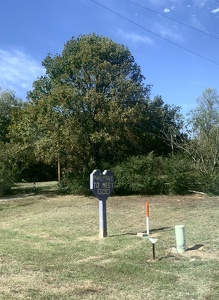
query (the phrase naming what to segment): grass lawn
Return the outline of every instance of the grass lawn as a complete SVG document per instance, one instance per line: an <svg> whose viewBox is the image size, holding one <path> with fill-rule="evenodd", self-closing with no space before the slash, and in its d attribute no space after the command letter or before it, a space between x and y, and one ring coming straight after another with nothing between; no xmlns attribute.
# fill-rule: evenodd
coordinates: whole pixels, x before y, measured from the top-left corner
<svg viewBox="0 0 219 300"><path fill-rule="evenodd" d="M99 231L98 199L91 197L67 196L58 196L51 192L26 195L22 195L17 198L0 198L0 274L0 299L103 299L175 299L202 299L208 300L219 299L219 198L203 196L168 197L164 196L145 197L141 196L119 197L110 197L107 202L108 238L98 239ZM145 200L150 202L150 221L151 237L157 238L156 249L156 260L152 260L152 246L148 239L137 237L136 233L145 231ZM185 254L180 255L174 252L175 242L175 236L174 227L177 223L185 225L187 250Z"/></svg>

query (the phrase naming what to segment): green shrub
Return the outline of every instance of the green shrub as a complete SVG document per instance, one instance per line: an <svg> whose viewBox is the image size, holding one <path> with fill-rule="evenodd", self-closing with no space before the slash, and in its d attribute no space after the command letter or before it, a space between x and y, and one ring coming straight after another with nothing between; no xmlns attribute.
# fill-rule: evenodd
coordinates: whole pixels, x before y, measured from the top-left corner
<svg viewBox="0 0 219 300"><path fill-rule="evenodd" d="M14 173L10 168L5 162L0 161L0 196L8 194L11 192L11 189L14 184L15 179L14 177Z"/></svg>
<svg viewBox="0 0 219 300"><path fill-rule="evenodd" d="M202 179L203 184L202 184L204 192L209 193L215 195L219 195L219 170L215 170L214 174L211 175L213 176L203 176Z"/></svg>
<svg viewBox="0 0 219 300"><path fill-rule="evenodd" d="M12 161L14 161L12 155L12 146L8 143L9 144L0 143L0 196L5 195L10 193L13 186L16 180L17 171L16 166L16 164Z"/></svg>
<svg viewBox="0 0 219 300"><path fill-rule="evenodd" d="M199 177L193 164L190 158L182 154L176 154L174 155L169 157L164 160L163 168L165 181L166 181L166 193L169 194L185 194L189 193L190 190L197 189L198 184L199 180L198 179Z"/></svg>
<svg viewBox="0 0 219 300"><path fill-rule="evenodd" d="M208 183L203 184L204 180L199 174L190 158L182 154L175 154L169 157L156 157L153 152L152 152L145 156L137 156L131 157L112 168L103 168L100 170L109 169L114 173L115 180L114 181L114 195L149 194L187 194L191 190L203 191L207 184ZM60 192L70 194L87 195L91 195L89 184L90 174L88 170L80 172L77 174L72 174L63 178L60 184ZM217 186L217 182L219 182L219 175L216 181L215 177L215 186Z"/></svg>
<svg viewBox="0 0 219 300"><path fill-rule="evenodd" d="M88 173L86 176L81 175L77 174L71 174L63 177L59 184L59 189L60 193L64 194L83 195L90 195L91 193L89 187L90 189L89 178L90 178Z"/></svg>
<svg viewBox="0 0 219 300"><path fill-rule="evenodd" d="M157 157L152 153L150 153L146 156L139 156L131 157L125 161L113 168L113 172L115 177L115 193L118 194L157 194L161 193L163 189L162 172L162 157Z"/></svg>

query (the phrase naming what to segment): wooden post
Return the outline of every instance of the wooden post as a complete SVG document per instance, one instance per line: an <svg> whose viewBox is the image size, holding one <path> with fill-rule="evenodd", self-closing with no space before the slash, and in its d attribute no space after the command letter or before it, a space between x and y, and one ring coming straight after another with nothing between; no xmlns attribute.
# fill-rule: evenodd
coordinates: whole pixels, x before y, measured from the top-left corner
<svg viewBox="0 0 219 300"><path fill-rule="evenodd" d="M58 154L58 165L57 163L58 171L58 182L60 182L61 178L61 172L60 161L60 157Z"/></svg>

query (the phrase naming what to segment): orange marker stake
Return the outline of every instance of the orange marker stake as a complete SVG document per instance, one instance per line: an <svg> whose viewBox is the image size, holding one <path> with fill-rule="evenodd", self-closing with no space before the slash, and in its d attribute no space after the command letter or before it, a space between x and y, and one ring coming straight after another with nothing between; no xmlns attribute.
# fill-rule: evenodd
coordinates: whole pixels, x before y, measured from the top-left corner
<svg viewBox="0 0 219 300"><path fill-rule="evenodd" d="M146 201L146 230L148 236L149 234L149 203L150 202Z"/></svg>

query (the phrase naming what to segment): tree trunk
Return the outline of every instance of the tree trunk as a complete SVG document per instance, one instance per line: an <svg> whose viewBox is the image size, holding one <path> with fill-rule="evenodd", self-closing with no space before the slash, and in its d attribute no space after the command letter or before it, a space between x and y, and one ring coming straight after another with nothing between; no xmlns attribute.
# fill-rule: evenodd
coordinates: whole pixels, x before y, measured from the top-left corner
<svg viewBox="0 0 219 300"><path fill-rule="evenodd" d="M61 178L61 173L60 160L60 156L58 156L58 182L60 182Z"/></svg>

